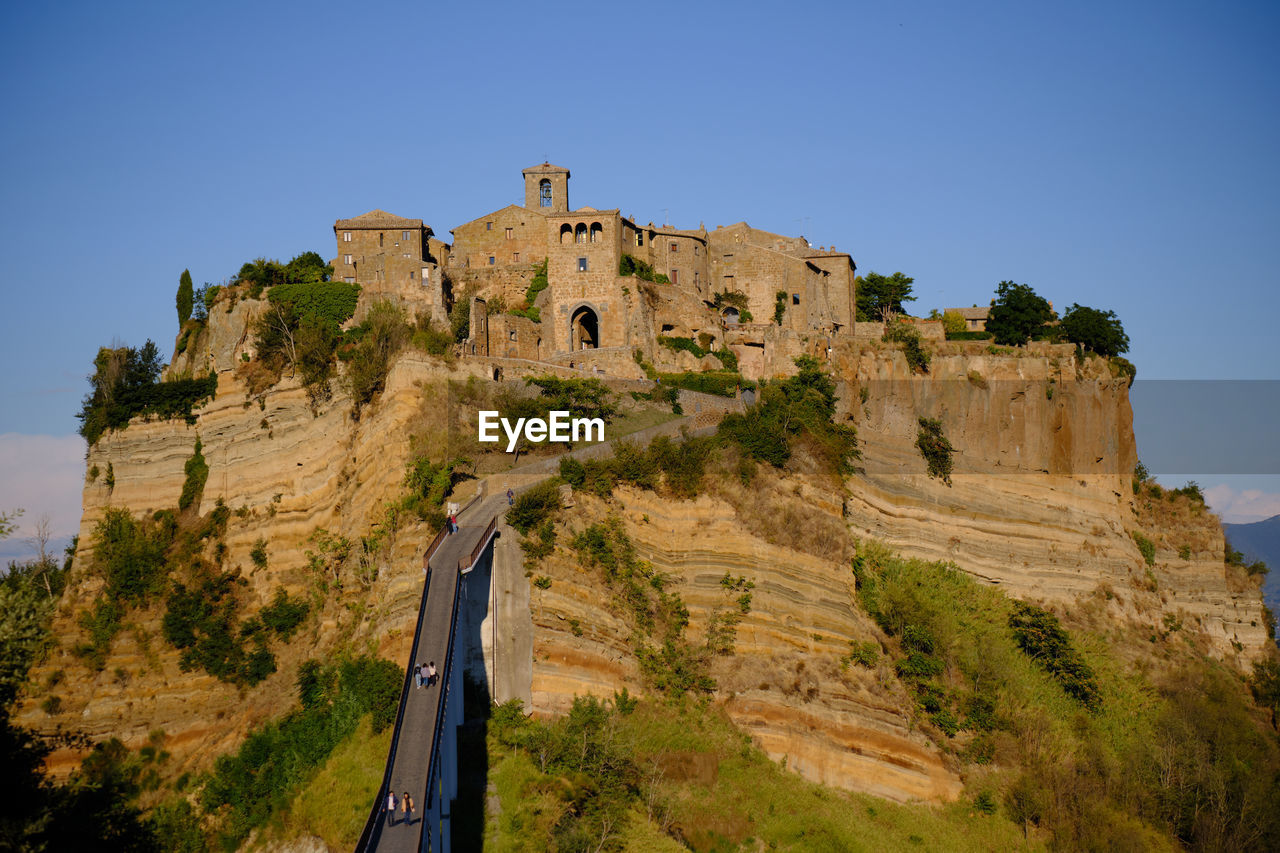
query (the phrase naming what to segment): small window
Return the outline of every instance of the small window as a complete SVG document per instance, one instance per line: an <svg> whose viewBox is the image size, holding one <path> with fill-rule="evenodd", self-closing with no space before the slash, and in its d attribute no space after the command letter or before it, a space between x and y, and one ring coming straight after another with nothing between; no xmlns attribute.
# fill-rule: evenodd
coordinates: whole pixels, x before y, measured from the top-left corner
<svg viewBox="0 0 1280 853"><path fill-rule="evenodd" d="M344 277L344 281L347 283L354 283L356 278L349 276L348 277Z"/></svg>
<svg viewBox="0 0 1280 853"><path fill-rule="evenodd" d="M380 231L379 235L379 248L383 247L384 243L384 233Z"/></svg>
<svg viewBox="0 0 1280 853"><path fill-rule="evenodd" d="M696 243L694 246L694 255L697 256L700 254L700 248Z"/></svg>
<svg viewBox="0 0 1280 853"><path fill-rule="evenodd" d="M694 284L696 288L699 284L699 272L695 270L694 275Z"/></svg>
<svg viewBox="0 0 1280 853"><path fill-rule="evenodd" d="M496 257L494 256L489 256L488 259L488 264L492 266L496 264Z"/></svg>
<svg viewBox="0 0 1280 853"><path fill-rule="evenodd" d="M402 234L402 241L408 242L411 238L411 231L403 231Z"/></svg>
<svg viewBox="0 0 1280 853"><path fill-rule="evenodd" d="M552 187L550 179L541 179L539 193L540 201L540 206L548 208L552 206Z"/></svg>
<svg viewBox="0 0 1280 853"><path fill-rule="evenodd" d="M509 332L509 341L517 341L517 330L511 329Z"/></svg>
<svg viewBox="0 0 1280 853"><path fill-rule="evenodd" d="M408 277L410 280L414 280L415 276L415 274L412 270L408 273Z"/></svg>
<svg viewBox="0 0 1280 853"><path fill-rule="evenodd" d="M505 228L505 237L508 241L514 239L513 228Z"/></svg>
<svg viewBox="0 0 1280 853"><path fill-rule="evenodd" d="M347 254L343 256L343 262L347 265L351 265L353 261L352 254Z"/></svg>
<svg viewBox="0 0 1280 853"><path fill-rule="evenodd" d="M578 271L583 272L588 270L588 259L585 257L579 257L578 260Z"/></svg>
<svg viewBox="0 0 1280 853"><path fill-rule="evenodd" d="M352 237L351 232L347 231L343 233L343 242L351 242Z"/></svg>
<svg viewBox="0 0 1280 853"><path fill-rule="evenodd" d="M672 269L670 278L673 285L679 285L679 271L676 269Z"/></svg>
<svg viewBox="0 0 1280 853"><path fill-rule="evenodd" d="M407 259L411 257L410 253L406 253L401 254L403 258Z"/></svg>
<svg viewBox="0 0 1280 853"><path fill-rule="evenodd" d="M486 231L491 231L492 229L493 224L490 220L490 222L486 222Z"/></svg>
<svg viewBox="0 0 1280 853"><path fill-rule="evenodd" d="M674 253L678 252L678 243L674 242L670 242L670 253Z"/></svg>
<svg viewBox="0 0 1280 853"><path fill-rule="evenodd" d="M800 305L800 295L797 293L792 293L792 305Z"/></svg>
<svg viewBox="0 0 1280 853"><path fill-rule="evenodd" d="M644 236L643 232L637 231L636 236L636 243L635 243L637 247L644 247Z"/></svg>
<svg viewBox="0 0 1280 853"><path fill-rule="evenodd" d="M513 252L512 259L513 263L520 263L520 252Z"/></svg>

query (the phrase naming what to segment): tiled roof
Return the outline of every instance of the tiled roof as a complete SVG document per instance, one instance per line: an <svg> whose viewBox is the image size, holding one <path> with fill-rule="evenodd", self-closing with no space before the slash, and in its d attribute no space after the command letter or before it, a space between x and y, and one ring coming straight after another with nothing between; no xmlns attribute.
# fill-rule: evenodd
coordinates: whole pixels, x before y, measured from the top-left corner
<svg viewBox="0 0 1280 853"><path fill-rule="evenodd" d="M985 319L989 316L990 306L984 306L980 307L956 308L948 308L944 309L944 313L953 311L959 313L965 320L976 319Z"/></svg>
<svg viewBox="0 0 1280 853"><path fill-rule="evenodd" d="M365 214L349 219L335 221L335 231L341 228L352 229L371 229L375 228L404 229L420 228L424 225L422 219L411 219L398 216L379 209L376 209Z"/></svg>

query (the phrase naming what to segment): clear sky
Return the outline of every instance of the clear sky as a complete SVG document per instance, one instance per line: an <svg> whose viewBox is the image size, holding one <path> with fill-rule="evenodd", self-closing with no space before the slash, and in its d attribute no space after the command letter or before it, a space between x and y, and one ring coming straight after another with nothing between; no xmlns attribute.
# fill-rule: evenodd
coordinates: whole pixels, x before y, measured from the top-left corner
<svg viewBox="0 0 1280 853"><path fill-rule="evenodd" d="M1280 7L1273 3L1163 2L598 4L422 3L4 4L0 12L0 77L4 85L0 222L8 246L0 277L0 459L40 460L36 437L70 436L96 347L116 340L173 347L177 276L189 267L196 282L220 282L256 255L286 259L309 248L333 257L332 221L377 208L426 220L438 233L521 198L520 168L545 160L571 168L570 204L620 208L640 220L709 227L741 221L852 252L861 271L903 271L916 278L917 310L986 303L1002 278L1029 283L1061 309L1072 302L1115 310L1126 324L1140 378L1280 379L1277 337L1280 217ZM0 506L33 504L22 490L44 487L0 468ZM1253 482L1265 494L1280 494L1280 476Z"/></svg>

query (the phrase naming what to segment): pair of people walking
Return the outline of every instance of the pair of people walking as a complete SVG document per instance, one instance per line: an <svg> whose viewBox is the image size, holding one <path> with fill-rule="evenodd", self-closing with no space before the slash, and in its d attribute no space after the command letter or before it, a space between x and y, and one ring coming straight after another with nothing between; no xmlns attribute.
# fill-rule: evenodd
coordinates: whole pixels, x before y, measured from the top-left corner
<svg viewBox="0 0 1280 853"><path fill-rule="evenodd" d="M402 798L398 800L395 794L392 790L388 794L386 806L389 827L397 823L396 816L398 807L402 816L402 824L412 824L415 811L415 804L409 793L405 791Z"/></svg>
<svg viewBox="0 0 1280 853"><path fill-rule="evenodd" d="M438 676L436 667L433 660L426 664L419 663L415 668L414 675L416 688L420 689L425 686L430 686L434 684Z"/></svg>
<svg viewBox="0 0 1280 853"><path fill-rule="evenodd" d="M447 504L447 529L450 534L457 533L459 528L457 519L460 509L456 502L451 502Z"/></svg>

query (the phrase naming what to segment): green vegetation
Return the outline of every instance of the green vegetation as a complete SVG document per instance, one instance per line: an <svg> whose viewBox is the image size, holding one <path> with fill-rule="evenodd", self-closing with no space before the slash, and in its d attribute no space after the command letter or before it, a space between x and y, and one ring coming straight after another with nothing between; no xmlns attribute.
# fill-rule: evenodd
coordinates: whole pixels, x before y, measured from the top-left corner
<svg viewBox="0 0 1280 853"><path fill-rule="evenodd" d="M529 286L526 291L523 305L517 307L507 312L513 315L527 318L536 323L541 322L540 311L534 304L539 294L549 286L548 273L548 259L544 259L541 264L536 267Z"/></svg>
<svg viewBox="0 0 1280 853"><path fill-rule="evenodd" d="M382 392L394 356L410 341L413 331L400 307L387 300L378 300L371 305L364 323L347 333L346 340L355 341L341 351L340 355L347 364L345 385L352 398L354 407L357 412Z"/></svg>
<svg viewBox="0 0 1280 853"><path fill-rule="evenodd" d="M962 334L967 331L967 324L965 319L959 311L953 310L948 310L936 319L940 319L942 323L945 337L950 340L956 335ZM935 319L935 317L931 315L930 319Z"/></svg>
<svg viewBox="0 0 1280 853"><path fill-rule="evenodd" d="M175 581L161 627L165 639L182 653L179 663L183 671L202 669L221 680L251 687L277 670L274 655L267 649L267 639L261 619L239 622L236 590L247 583L237 574L211 572L190 588Z"/></svg>
<svg viewBox="0 0 1280 853"><path fill-rule="evenodd" d="M1140 532L1135 530L1130 533L1147 566L1154 566L1155 562L1155 546L1153 542Z"/></svg>
<svg viewBox="0 0 1280 853"><path fill-rule="evenodd" d="M883 340L902 344L904 355L911 370L920 373L928 373L931 361L931 356L928 350L924 347L920 333L913 325L900 320L896 320L886 324L883 336Z"/></svg>
<svg viewBox="0 0 1280 853"><path fill-rule="evenodd" d="M946 339L962 341L969 340L992 340L993 336L991 332L985 331L963 331L954 333L946 332Z"/></svg>
<svg viewBox="0 0 1280 853"><path fill-rule="evenodd" d="M992 333L995 344L1021 346L1032 338L1043 333L1046 325L1054 319L1054 313L1048 302L1037 294L1029 285L1006 281L999 282L986 325L986 330Z"/></svg>
<svg viewBox="0 0 1280 853"><path fill-rule="evenodd" d="M192 407L215 394L217 386L216 373L200 379L182 379L165 382L159 381L162 365L159 349L149 339L143 347L100 348L94 362L95 372L88 377L92 389L82 402L79 432L91 446L107 431L126 428L131 418L138 416L154 416L164 419L182 417L193 423Z"/></svg>
<svg viewBox="0 0 1280 853"><path fill-rule="evenodd" d="M180 281L176 296L176 307L180 330L192 316L194 292L192 279L189 270L184 269L180 277Z"/></svg>
<svg viewBox="0 0 1280 853"><path fill-rule="evenodd" d="M197 435L193 454L184 465L185 480L178 504L179 510L186 510L194 504L198 504L203 492L209 472L208 466L202 454L202 443Z"/></svg>
<svg viewBox="0 0 1280 853"><path fill-rule="evenodd" d="M404 674L397 665L385 660L363 657L328 665L309 660L300 667L297 682L301 707L251 733L236 754L220 757L200 793L199 805L223 849L235 850L253 829L263 827L271 816L284 810L295 792L301 788L344 739L353 734L362 719L372 715L372 730L375 734L388 728L394 720Z"/></svg>
<svg viewBox="0 0 1280 853"><path fill-rule="evenodd" d="M256 362L267 372L268 384L277 380L286 367L299 374L314 403L328 397L333 355L341 335L340 326L354 314L360 290L359 286L352 283L326 281L323 277L319 280L282 281L273 285L267 295L269 306L255 325ZM250 382L251 390L258 390L259 382Z"/></svg>
<svg viewBox="0 0 1280 853"><path fill-rule="evenodd" d="M863 322L889 320L894 315L905 313L903 303L916 300L911 294L914 279L898 271L887 277L872 271L857 279L856 296L856 321Z"/></svg>
<svg viewBox="0 0 1280 853"><path fill-rule="evenodd" d="M283 588L278 588L271 604L261 610L258 615L263 625L284 642L289 642L298 628L310 613L310 605L301 597L291 598Z"/></svg>
<svg viewBox="0 0 1280 853"><path fill-rule="evenodd" d="M1105 357L1119 356L1129 350L1129 340L1119 319L1113 311L1104 311L1072 303L1063 314L1058 328L1066 340Z"/></svg>
<svg viewBox="0 0 1280 853"><path fill-rule="evenodd" d="M791 457L793 442L804 441L834 474L848 474L852 469L852 462L859 456L856 446L856 431L852 426L835 422L836 396L834 383L813 358L803 355L795 360L800 372L796 376L762 386L758 400L745 415L729 414L721 422L718 433L722 441L736 445L745 456L780 467Z"/></svg>
<svg viewBox="0 0 1280 853"><path fill-rule="evenodd" d="M941 479L950 487L953 467L953 456L955 449L942 432L942 424L940 420L921 417L918 420L918 431L916 445L926 462L929 476Z"/></svg>
<svg viewBox="0 0 1280 853"><path fill-rule="evenodd" d="M635 276L641 280L663 284L670 284L669 278L664 274L656 273L651 265L628 254L623 253L620 259L618 275L623 276Z"/></svg>
<svg viewBox="0 0 1280 853"><path fill-rule="evenodd" d="M406 472L404 483L407 493L400 503L400 509L412 511L434 528L442 527L445 520L444 503L458 483L469 476L462 470L471 465L470 460L460 458L442 463L433 463L427 455L418 455L412 458Z"/></svg>
<svg viewBox="0 0 1280 853"><path fill-rule="evenodd" d="M781 326L787 309L788 295L785 290L780 290L775 293L775 303L773 317L775 325Z"/></svg>
<svg viewBox="0 0 1280 853"><path fill-rule="evenodd" d="M519 495L506 517L507 522L523 535L527 535L531 529L540 525L555 514L561 506L558 481L551 479L542 482Z"/></svg>
<svg viewBox="0 0 1280 853"><path fill-rule="evenodd" d="M713 297L713 307L718 311L726 307L731 306L739 310L740 314L747 311L749 305L749 301L747 295L740 291L721 291L715 293Z"/></svg>
<svg viewBox="0 0 1280 853"><path fill-rule="evenodd" d="M702 333L700 342L695 342L693 338L683 337L659 336L658 343L675 351L686 351L699 358L711 355L720 360L726 371L736 374L738 367L738 359L732 352L726 349L716 351L710 350L711 336L706 333ZM692 373L683 374L660 374L664 377L683 377L699 375ZM740 375L737 381L742 382Z"/></svg>
<svg viewBox="0 0 1280 853"><path fill-rule="evenodd" d="M1037 664L1061 684L1066 693L1079 701L1087 708L1095 711L1101 701L1094 674L1071 643L1070 637L1053 614L1034 605L1023 602L1014 602L1009 619L1015 641Z"/></svg>
<svg viewBox="0 0 1280 853"><path fill-rule="evenodd" d="M1268 849L1280 841L1280 741L1250 714L1239 679L1213 660L1185 652L1152 671L1145 663L1133 664L1099 635L1070 632L1048 611L1012 600L949 566L896 558L874 543L862 543L853 565L860 603L894 641L897 671L912 689L921 712L932 722L935 739L967 763L995 767L1000 812L1014 823L1046 829L1057 849L1145 849L1166 846L1169 836L1192 850ZM1137 638L1116 636L1117 647Z"/></svg>
<svg viewBox="0 0 1280 853"><path fill-rule="evenodd" d="M703 393L732 398L737 396L739 390L755 387L753 383L745 379L735 370L726 370L722 371L712 371L673 373L654 373L652 377L663 385Z"/></svg>
<svg viewBox="0 0 1280 853"><path fill-rule="evenodd" d="M688 692L705 693L714 689L714 683L707 672L710 649L693 647L684 636L690 614L678 594L667 590L670 579L636 556L634 547L616 516L603 523L593 524L573 538L571 545L584 565L598 568L613 593L617 606L629 615L634 627L631 641L642 672L655 688L671 696L681 696Z"/></svg>
<svg viewBox="0 0 1280 853"><path fill-rule="evenodd" d="M333 268L325 264L321 256L312 250L302 253L286 264L260 257L244 264L232 279L249 285L249 298L259 298L264 289L289 284L300 285L326 283L333 274Z"/></svg>
<svg viewBox="0 0 1280 853"><path fill-rule="evenodd" d="M719 711L696 702L638 701L622 692L606 703L586 696L576 700L567 717L545 722L526 716L518 700L493 708L487 726L490 779L501 809L488 813L483 848L531 852L547 850L658 851L786 850L899 851L925 850L982 851L1022 848L1022 831L1006 820L977 814L965 802L941 808L901 805L875 797L844 792L810 783L769 759Z"/></svg>

